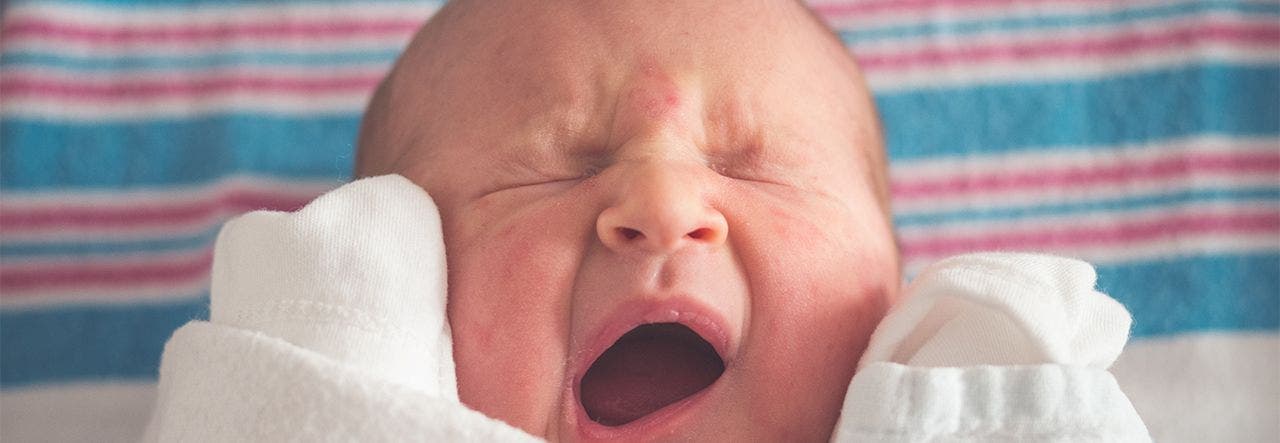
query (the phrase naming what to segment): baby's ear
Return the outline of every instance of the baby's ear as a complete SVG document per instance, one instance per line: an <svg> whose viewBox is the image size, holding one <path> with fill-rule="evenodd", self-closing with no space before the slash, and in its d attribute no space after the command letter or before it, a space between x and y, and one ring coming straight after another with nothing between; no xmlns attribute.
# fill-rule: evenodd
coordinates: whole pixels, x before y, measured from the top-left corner
<svg viewBox="0 0 1280 443"><path fill-rule="evenodd" d="M216 244L211 286L211 322L262 332L343 362L451 399L457 398L450 332L445 312L447 294L444 249L439 213L434 203L422 188L397 174L358 180L325 194L295 213L256 211L232 220L223 227Z"/></svg>

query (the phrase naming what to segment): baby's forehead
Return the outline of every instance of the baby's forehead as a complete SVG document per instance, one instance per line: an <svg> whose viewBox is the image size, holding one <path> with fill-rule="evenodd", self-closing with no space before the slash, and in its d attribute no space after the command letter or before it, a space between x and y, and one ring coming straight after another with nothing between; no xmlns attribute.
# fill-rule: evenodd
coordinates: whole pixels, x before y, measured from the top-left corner
<svg viewBox="0 0 1280 443"><path fill-rule="evenodd" d="M502 84L526 82L533 93L570 83L579 83L606 70L624 76L656 66L676 70L720 71L741 77L788 76L796 71L818 68L835 69L856 76L856 66L840 41L817 17L795 1L766 1L750 7L727 8L717 2L669 2L625 1L609 2L607 8L591 2L462 2L448 3L412 40L398 64L397 70L419 74L410 76L424 89L437 86L424 81L448 71L463 73L457 80L496 80Z"/></svg>
<svg viewBox="0 0 1280 443"><path fill-rule="evenodd" d="M618 2L605 9L573 2L530 5L520 2L498 7L489 2L463 2L447 4L415 38L370 106L361 132L360 163L367 165L369 157L403 158L406 150L458 149L459 144L438 143L442 138L491 141L491 145L461 144L468 151L494 148L537 149L529 140L561 139L582 133L587 122L618 110L665 115L683 109L700 114L702 136L747 143L756 142L761 134L790 143L790 154L804 153L812 144L805 138L851 129L866 136L847 144L879 150L878 127L868 94L846 49L806 10L790 2L766 3L760 7L778 9L787 13L743 14L744 8L717 8L694 2L656 5L648 2ZM361 175L386 171L362 169ZM520 26L510 26L518 18Z"/></svg>

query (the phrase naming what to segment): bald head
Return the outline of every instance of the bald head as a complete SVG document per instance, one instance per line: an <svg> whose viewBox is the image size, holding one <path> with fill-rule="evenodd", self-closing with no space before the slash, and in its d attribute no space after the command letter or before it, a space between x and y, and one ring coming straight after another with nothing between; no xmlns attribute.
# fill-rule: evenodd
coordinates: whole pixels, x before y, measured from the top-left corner
<svg viewBox="0 0 1280 443"><path fill-rule="evenodd" d="M450 1L420 30L371 100L359 135L356 176L378 175L437 164L443 150L478 150L490 147L474 141L499 132L518 132L531 119L548 119L548 113L559 112L555 130L529 136L570 137L586 132L593 115L607 115L621 93L608 90L626 84L628 75L644 68L673 72L738 95L733 99L708 104L708 111L731 106L771 106L779 100L798 102L806 120L848 129L852 135L847 146L864 164L848 166L864 170L887 208L883 149L873 105L854 62L837 37L804 6L792 1L735 2L729 5L713 1L667 2L630 1L610 2L606 9L592 2L503 2ZM737 115L747 120L764 115ZM761 93L766 88L778 94Z"/></svg>

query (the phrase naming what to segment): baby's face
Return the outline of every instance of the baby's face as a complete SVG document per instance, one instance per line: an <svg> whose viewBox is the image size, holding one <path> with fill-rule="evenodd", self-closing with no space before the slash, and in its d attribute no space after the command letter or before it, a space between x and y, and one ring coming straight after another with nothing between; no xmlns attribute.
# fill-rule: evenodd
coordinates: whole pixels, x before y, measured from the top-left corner
<svg viewBox="0 0 1280 443"><path fill-rule="evenodd" d="M882 203L881 142L869 96L842 47L813 23L802 8L788 3L713 5L651 3L595 5L479 2L447 5L415 40L372 108L362 134L361 171L366 174L397 172L421 184L436 200L442 212L449 269L449 312L461 400L476 410L552 440L721 440L814 441L828 438L859 355L896 290L899 274L891 232Z"/></svg>

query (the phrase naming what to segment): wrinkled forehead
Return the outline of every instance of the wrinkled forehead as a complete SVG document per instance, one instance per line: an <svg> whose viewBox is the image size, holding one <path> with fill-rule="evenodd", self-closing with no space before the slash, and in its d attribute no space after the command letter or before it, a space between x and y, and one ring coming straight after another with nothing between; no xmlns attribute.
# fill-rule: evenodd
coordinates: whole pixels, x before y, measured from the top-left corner
<svg viewBox="0 0 1280 443"><path fill-rule="evenodd" d="M878 127L867 90L844 46L803 6L787 1L735 2L677 2L615 1L606 8L590 2L538 2L458 1L445 5L412 41L371 104L360 137L360 175L389 172L368 167L370 157L401 158L405 149L436 150L431 141L447 130L451 139L492 139L492 134L516 134L533 119L555 117L560 125L573 126L573 119L589 119L592 113L610 112L614 100L642 76L671 83L675 95L692 89L703 95L703 105L713 121L746 116L761 121L795 121L799 130L848 130L873 143L858 143L879 152Z"/></svg>

